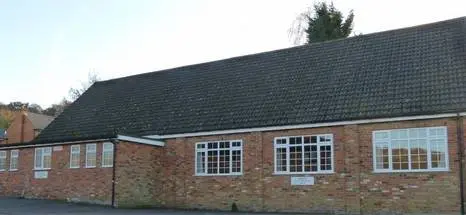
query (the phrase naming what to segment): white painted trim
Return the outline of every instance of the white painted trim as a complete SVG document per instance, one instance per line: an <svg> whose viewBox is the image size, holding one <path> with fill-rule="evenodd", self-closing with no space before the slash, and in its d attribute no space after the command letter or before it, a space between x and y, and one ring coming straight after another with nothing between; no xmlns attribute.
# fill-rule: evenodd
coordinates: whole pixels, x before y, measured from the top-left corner
<svg viewBox="0 0 466 215"><path fill-rule="evenodd" d="M19 150L15 149L17 150L12 150L11 149L10 154L9 171L16 171L18 170L19 158ZM16 160L16 168L12 168L12 162L15 158ZM16 154L14 157L13 154L16 153Z"/></svg>
<svg viewBox="0 0 466 215"><path fill-rule="evenodd" d="M413 120L432 119L441 118L456 117L458 113L449 113L447 114L426 115L412 116L403 117L383 118L376 119L356 120L350 121L330 122L326 123L304 124L298 125L278 126L264 127L250 128L238 129L220 130L203 132L183 133L178 134L158 135L148 135L143 137L149 138L160 139L166 139L182 137L206 136L227 134L266 131L284 130L297 129L310 128L323 127L340 126L344 125L365 124L374 123L389 122L404 121ZM466 116L466 111L459 114L462 116Z"/></svg>
<svg viewBox="0 0 466 215"><path fill-rule="evenodd" d="M235 140L225 140L209 141L197 142L195 145L195 163L194 161L195 169L194 176L239 176L243 175L243 146L244 142L240 138ZM229 150L229 173L220 173L220 158L219 150ZM217 151L217 173L208 173L208 151ZM241 172L232 172L232 158L233 154L232 151L237 151L238 149L240 152L240 166ZM203 173L198 173L197 164L198 164L197 157L197 152L204 152L205 154L204 168L205 172ZM213 149L208 149L208 143L215 143L220 144L220 142L229 142L230 147L226 148L220 148L220 147ZM238 146L233 146L232 142L238 142L242 145ZM198 149L198 145L203 144L206 146L204 148Z"/></svg>
<svg viewBox="0 0 466 215"><path fill-rule="evenodd" d="M137 143L150 145L157 146L164 146L165 144L165 142L157 140L150 140L142 138L133 137L121 135L117 135L117 138L115 139L126 141Z"/></svg>
<svg viewBox="0 0 466 215"><path fill-rule="evenodd" d="M86 156L85 154L86 158L85 163L85 168L93 168L97 167L97 144L95 143L88 143L90 144L86 144L86 152L85 150ZM89 153L93 153L95 158L95 165L88 165L88 154L91 154ZM92 151L88 149L88 146L94 146L95 150Z"/></svg>
<svg viewBox="0 0 466 215"><path fill-rule="evenodd" d="M75 144L77 145L71 145L70 150L70 157L69 168L72 169L79 169L81 165L81 158L80 160L81 154L81 148L79 144ZM78 158L78 165L76 166L72 166L72 158L73 154L77 154ZM78 152L77 153L73 153L73 148L74 148L76 147L78 148Z"/></svg>
<svg viewBox="0 0 466 215"><path fill-rule="evenodd" d="M373 173L398 173L421 172L449 172L449 161L448 138L448 131L446 126L435 126L433 127L415 127L399 129L382 130L378 130L372 131L372 145L373 151L372 155L373 163ZM415 129L417 128L425 128L428 135L424 138L427 142L427 162L428 166L427 169L412 169L411 154L411 148L409 148L408 153L408 162L409 169L397 170L393 169L392 154L392 141L394 140L390 135L390 131L401 130L407 130L408 137L402 139L408 141L409 146L412 139L420 139L418 138L411 138L409 133L411 129ZM431 168L432 161L431 156L430 140L434 139L438 139L438 137L430 137L429 133L431 129L443 129L445 134L445 141L444 145L446 153L445 154L445 168ZM375 138L376 134L383 132L388 132L389 137L380 142L388 142L389 162L389 169L376 169L376 146L377 142Z"/></svg>
<svg viewBox="0 0 466 215"><path fill-rule="evenodd" d="M102 145L102 149L101 162L101 166L102 168L106 168L113 167L114 150L114 144L110 142L104 142ZM110 164L104 165L104 156L106 152L111 152L111 160ZM105 145L111 145L111 150L107 150L105 149Z"/></svg>
<svg viewBox="0 0 466 215"><path fill-rule="evenodd" d="M273 163L274 169L273 175L298 175L321 174L333 174L335 169L334 160L334 139L333 134L329 133L324 134L300 135L286 136L274 137L274 143L273 141L274 149L274 159ZM304 168L304 146L317 146L317 171L312 171L306 172ZM302 160L303 158L302 167L302 172L290 172L290 147L294 146L303 146L302 153ZM321 159L320 146L331 146L331 170L321 170L321 165L320 163ZM277 148L286 148L286 165L287 171L277 171ZM317 142L314 144L308 143L310 144L304 144L304 137L310 137L314 136L317 138ZM297 137L302 138L302 144L290 144L290 138ZM330 136L331 142L329 143L321 143L319 139L322 136L326 136L324 137ZM286 139L286 144L277 144L277 139Z"/></svg>

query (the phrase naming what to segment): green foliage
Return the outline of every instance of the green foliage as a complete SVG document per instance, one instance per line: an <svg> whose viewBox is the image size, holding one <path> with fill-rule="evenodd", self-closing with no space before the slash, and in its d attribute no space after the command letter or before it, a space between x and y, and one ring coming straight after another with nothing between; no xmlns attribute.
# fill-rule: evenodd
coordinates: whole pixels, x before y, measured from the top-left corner
<svg viewBox="0 0 466 215"><path fill-rule="evenodd" d="M334 7L332 2L329 6L325 2L313 4L314 6L298 16L290 30L290 34L295 37L295 44L300 44L304 42L309 43L320 42L348 37L351 33L353 29L353 24L354 14L351 10L345 20L342 13Z"/></svg>
<svg viewBox="0 0 466 215"><path fill-rule="evenodd" d="M4 117L0 115L0 128L7 129L9 126L10 122L7 121Z"/></svg>

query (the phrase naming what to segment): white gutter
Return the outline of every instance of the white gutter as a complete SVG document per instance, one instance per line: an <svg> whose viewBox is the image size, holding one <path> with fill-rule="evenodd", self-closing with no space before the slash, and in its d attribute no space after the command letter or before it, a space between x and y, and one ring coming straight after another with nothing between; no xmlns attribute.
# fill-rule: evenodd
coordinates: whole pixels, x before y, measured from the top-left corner
<svg viewBox="0 0 466 215"><path fill-rule="evenodd" d="M117 135L117 138L115 139L126 141L137 143L150 145L155 146L163 146L166 144L162 141L156 140L149 140L149 139L133 137L121 135Z"/></svg>
<svg viewBox="0 0 466 215"><path fill-rule="evenodd" d="M380 123L385 122L391 122L402 121L415 120L432 119L441 118L456 117L458 113L450 113L446 114L426 115L399 117L388 118L370 119L362 120L344 121L336 122L320 123L308 124L294 125L280 126L262 127L252 128L238 129L220 130L203 132L183 133L178 134L158 135L148 135L143 137L158 139L166 139L184 137L207 136L214 135L218 135L238 133L242 133L264 131L288 130L293 129L299 129L310 128L325 127L338 126L360 124ZM459 114L465 117L466 112L463 112Z"/></svg>

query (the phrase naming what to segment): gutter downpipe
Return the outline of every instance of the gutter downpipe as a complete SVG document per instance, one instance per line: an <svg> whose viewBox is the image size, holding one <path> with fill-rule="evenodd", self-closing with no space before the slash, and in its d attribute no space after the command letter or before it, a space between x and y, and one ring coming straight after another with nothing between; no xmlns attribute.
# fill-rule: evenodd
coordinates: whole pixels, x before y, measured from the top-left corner
<svg viewBox="0 0 466 215"><path fill-rule="evenodd" d="M464 132L463 119L460 115L460 113L457 113L457 137L459 166L459 171L460 189L460 193L461 215L465 215L464 193L464 176L463 163L464 151L463 153L464 147Z"/></svg>
<svg viewBox="0 0 466 215"><path fill-rule="evenodd" d="M116 180L116 166L117 144L119 141L115 139L112 139L109 141L113 143L113 149L114 147L113 154L113 159L112 176L112 181L111 202L111 206L112 208L116 208L115 202L115 198Z"/></svg>

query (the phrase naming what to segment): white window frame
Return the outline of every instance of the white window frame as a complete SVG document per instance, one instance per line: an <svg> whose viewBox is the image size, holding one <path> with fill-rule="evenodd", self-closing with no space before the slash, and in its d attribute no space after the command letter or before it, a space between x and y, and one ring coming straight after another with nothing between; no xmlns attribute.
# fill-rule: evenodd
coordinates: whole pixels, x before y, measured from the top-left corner
<svg viewBox="0 0 466 215"><path fill-rule="evenodd" d="M114 151L114 144L110 142L106 142L102 144L102 153L101 166L105 168L112 167L113 167ZM111 163L106 165L104 164L105 158L105 153L107 152L111 152ZM106 144L111 146L111 149L105 149Z"/></svg>
<svg viewBox="0 0 466 215"><path fill-rule="evenodd" d="M274 175L297 175L320 174L332 174L335 172L334 157L334 141L333 134L314 134L310 135L302 135L288 136L274 137L274 161L273 169L274 167ZM317 145L317 171L305 171L304 162L302 162L303 167L301 172L290 172L290 147L299 146L298 144L289 144L289 138L295 138L297 137L301 137L303 142L299 145L305 146L310 145ZM331 146L331 170L321 170L321 161L320 146ZM286 148L286 171L277 171L277 148ZM317 139L317 144L304 144L304 137L311 137L316 135ZM331 138L329 143L320 144L319 137L323 136L327 138ZM286 144L277 144L277 140L286 138ZM302 150L302 157L304 160L304 150Z"/></svg>
<svg viewBox="0 0 466 215"><path fill-rule="evenodd" d="M237 176L243 174L243 144L244 144L242 140L220 140L218 141L211 141L199 142L195 144L195 163L194 161L195 169L195 176ZM229 167L229 173L220 173L219 168L220 170L220 155L219 150L227 150L229 149L229 157L230 155L229 162L230 162ZM217 173L208 173L208 151L217 151ZM241 172L232 172L233 165L232 164L232 159L233 153L231 152L240 150L240 166ZM204 167L205 173L198 173L198 167L197 163L198 159L198 152L205 152ZM220 148L220 147L213 149L208 149L208 143L215 143L220 144L220 142L229 142L229 148ZM232 143L235 142L239 142L241 146L233 146ZM206 147L200 150L197 146L202 144Z"/></svg>
<svg viewBox="0 0 466 215"><path fill-rule="evenodd" d="M418 127L398 129L381 130L373 131L372 137L373 159L373 172L378 173L408 172L440 172L449 171L449 162L448 139L448 131L446 126L439 126L435 127ZM398 130L406 130L408 133L408 138L406 139L408 142L408 147L412 139L419 139L417 138L410 138L410 129L418 129L423 128L427 129L427 137L422 139L427 139L427 161L428 169L411 169L412 164L411 159L411 149L409 146L408 155L408 169L397 170L393 169L392 154L392 143L391 132ZM440 136L436 136L435 138L431 138L429 134L431 129L443 129L445 136L443 136L445 139L445 167L437 168L431 168L432 163L431 154L431 148L430 139L439 139ZM388 132L388 139L383 141L389 141L388 146L389 169L377 169L376 162L376 133L384 133Z"/></svg>
<svg viewBox="0 0 466 215"><path fill-rule="evenodd" d="M85 168L93 168L97 167L97 144L93 143L94 144L86 144L86 155ZM88 158L90 153L93 153L95 158L95 165L92 166L88 164ZM95 150L91 151L90 151L88 147L89 147L93 145Z"/></svg>
<svg viewBox="0 0 466 215"><path fill-rule="evenodd" d="M18 170L19 160L19 150L11 150L10 153L10 158L9 171L16 171ZM14 158L16 161L15 160L16 164L16 167L14 168L12 164L15 162L13 162Z"/></svg>
<svg viewBox="0 0 466 215"><path fill-rule="evenodd" d="M80 145L71 145L70 150L70 164L69 168L73 169L77 169L80 168L81 164L80 154L81 152ZM78 158L78 165L76 166L71 165L73 164L73 155L77 156ZM77 147L77 152L73 152L73 148L76 149Z"/></svg>
<svg viewBox="0 0 466 215"><path fill-rule="evenodd" d="M52 163L52 147L44 147L40 148L35 148L34 155L34 170L47 170L51 169ZM41 166L38 167L36 163L36 161L37 151L41 151L41 158L40 156L41 162ZM45 168L44 165L45 156L50 156L50 167ZM45 152L48 151L47 153Z"/></svg>
<svg viewBox="0 0 466 215"><path fill-rule="evenodd" d="M4 168L0 169L0 171L6 171L7 169L7 151L0 151L0 160L3 160L4 164Z"/></svg>

